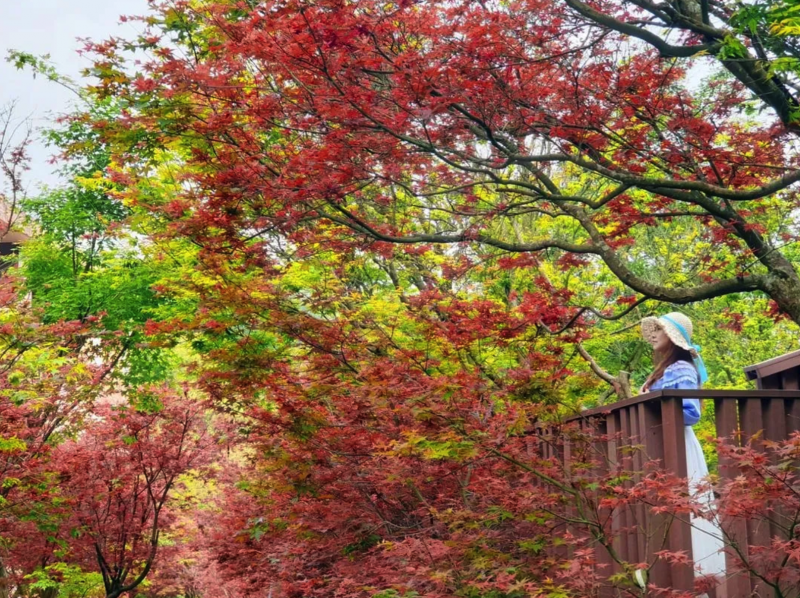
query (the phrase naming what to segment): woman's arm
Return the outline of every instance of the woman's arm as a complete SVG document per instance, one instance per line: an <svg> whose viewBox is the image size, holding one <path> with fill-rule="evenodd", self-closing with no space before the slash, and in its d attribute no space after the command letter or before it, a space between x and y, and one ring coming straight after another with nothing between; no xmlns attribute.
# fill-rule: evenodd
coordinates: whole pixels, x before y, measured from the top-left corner
<svg viewBox="0 0 800 598"><path fill-rule="evenodd" d="M661 389L696 389L699 387L697 373L693 365L684 362L680 362L668 368L664 374L664 383ZM684 424L690 426L699 422L701 416L700 405L700 401L695 398L683 399Z"/></svg>
<svg viewBox="0 0 800 598"><path fill-rule="evenodd" d="M684 425L691 426L699 422L701 416L700 405L700 401L697 399L683 399Z"/></svg>

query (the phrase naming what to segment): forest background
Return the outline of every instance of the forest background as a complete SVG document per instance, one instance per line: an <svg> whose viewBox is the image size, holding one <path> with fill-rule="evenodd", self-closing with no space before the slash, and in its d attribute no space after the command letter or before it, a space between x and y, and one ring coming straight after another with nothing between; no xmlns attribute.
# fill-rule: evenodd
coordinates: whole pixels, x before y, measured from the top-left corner
<svg viewBox="0 0 800 598"><path fill-rule="evenodd" d="M86 43L91 83L79 84L58 73L57 64L19 49L8 54L11 65L75 92L75 107L44 132L65 182L34 195L26 193L30 128L11 105L0 114L5 239L30 235L4 271L0 327L0 596L439 596L492 597L597 595L604 573L594 570L589 541L571 536L562 523L579 483L530 457L531 426L634 395L653 365L637 324L642 317L679 309L692 318L710 375L708 388L749 388L742 367L797 349L800 297L797 212L800 28L797 2L768 3L535 0L500 2L343 2L151 1L149 14L129 18L141 35ZM773 562L751 561L777 595L800 595L795 524L776 546L791 556L777 574ZM614 476L596 481L584 522L590 528L620 494ZM623 593L646 594L635 574L652 563L626 563L613 581ZM741 511L765 505L763 476L747 497L730 495L727 506ZM714 468L713 414L707 409L697 430ZM796 509L794 469L783 468L788 494L770 497ZM686 509L676 481L662 508ZM553 549L567 542L578 547L567 558ZM601 524L593 542L613 542Z"/></svg>

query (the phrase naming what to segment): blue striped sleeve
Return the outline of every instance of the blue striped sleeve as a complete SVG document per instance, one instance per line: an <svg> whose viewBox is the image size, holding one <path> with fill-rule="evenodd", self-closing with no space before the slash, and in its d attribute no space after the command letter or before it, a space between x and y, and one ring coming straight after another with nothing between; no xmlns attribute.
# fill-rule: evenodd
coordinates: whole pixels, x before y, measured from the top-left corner
<svg viewBox="0 0 800 598"><path fill-rule="evenodd" d="M661 389L695 389L699 388L699 383L697 371L693 364L684 361L680 361L671 365L665 370L662 381ZM700 419L700 401L697 399L683 399L684 425L695 425Z"/></svg>

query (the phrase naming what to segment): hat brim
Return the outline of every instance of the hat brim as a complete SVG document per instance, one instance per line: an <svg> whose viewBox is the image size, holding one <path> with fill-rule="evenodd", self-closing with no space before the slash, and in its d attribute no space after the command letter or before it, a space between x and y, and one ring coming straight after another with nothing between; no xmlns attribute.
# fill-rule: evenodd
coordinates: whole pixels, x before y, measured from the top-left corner
<svg viewBox="0 0 800 598"><path fill-rule="evenodd" d="M650 336L657 330L663 330L672 343L681 348L690 352L693 357L698 357L696 349L688 342L678 328L669 322L665 321L653 316L649 316L641 320L641 327L642 335L646 338Z"/></svg>

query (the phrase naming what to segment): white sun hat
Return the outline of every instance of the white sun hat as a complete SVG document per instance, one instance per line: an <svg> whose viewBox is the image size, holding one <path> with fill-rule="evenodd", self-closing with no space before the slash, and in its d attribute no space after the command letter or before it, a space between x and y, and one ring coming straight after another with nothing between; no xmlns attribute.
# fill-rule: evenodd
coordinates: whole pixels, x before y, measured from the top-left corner
<svg viewBox="0 0 800 598"><path fill-rule="evenodd" d="M641 320L641 329L644 337L648 338L658 329L662 329L673 344L690 352L699 373L702 384L709 378L702 358L699 354L702 349L697 345L692 343L693 326L691 320L685 315L679 312L673 312L659 317L647 317Z"/></svg>

